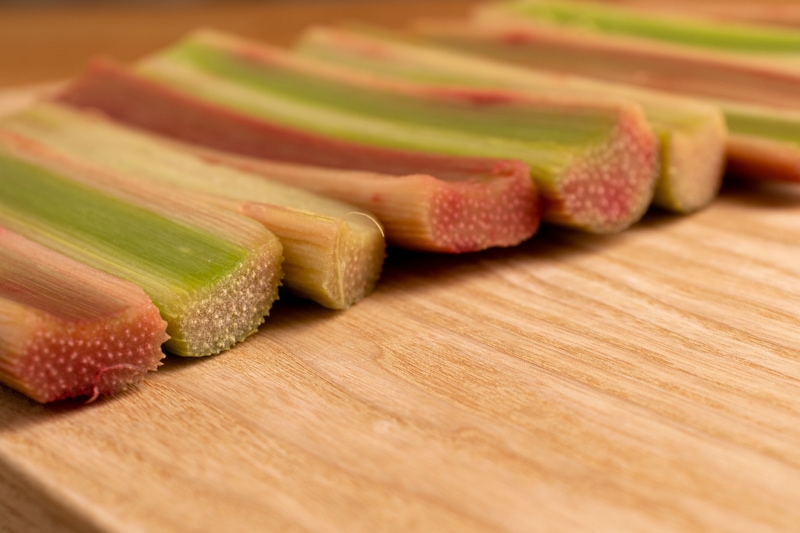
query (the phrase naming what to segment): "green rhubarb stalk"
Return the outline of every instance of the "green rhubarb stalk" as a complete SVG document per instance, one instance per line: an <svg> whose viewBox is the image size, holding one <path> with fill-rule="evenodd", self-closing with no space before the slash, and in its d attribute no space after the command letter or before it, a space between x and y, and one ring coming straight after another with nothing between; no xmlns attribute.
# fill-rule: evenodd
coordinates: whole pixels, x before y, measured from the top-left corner
<svg viewBox="0 0 800 533"><path fill-rule="evenodd" d="M53 103L41 103L0 121L0 127L45 144L51 149L67 156L78 158L106 171L134 176L141 182L189 189L200 193L205 201L239 212L260 222L280 239L283 246L284 286L295 293L333 309L344 309L359 301L372 291L379 277L385 254L385 242L382 229L373 216L352 205L337 201L288 185L267 180L253 174L209 163L183 149L178 143L130 129L96 115Z"/></svg>
<svg viewBox="0 0 800 533"><path fill-rule="evenodd" d="M569 94L586 97L603 95L611 99L629 99L641 105L648 120L658 134L661 142L661 171L654 199L657 205L681 213L691 212L706 205L715 197L720 185L725 152L726 127L724 117L716 106L623 85L598 82L586 78L570 77L515 67L494 61L413 43L385 33L317 27L305 32L296 47L299 52L324 61L339 63L392 78L484 87L494 87L525 90L539 95Z"/></svg>
<svg viewBox="0 0 800 533"><path fill-rule="evenodd" d="M735 54L745 54L757 57L769 57L795 59L800 58L800 35L790 30L745 23L726 22L676 14L649 13L620 6L614 6L588 1L554 0L513 0L508 2L492 4L483 10L484 16L503 13L535 22L539 24L628 38L641 39L690 48L697 48Z"/></svg>
<svg viewBox="0 0 800 533"><path fill-rule="evenodd" d="M0 224L31 239L84 263L139 285L153 301L168 324L169 341L164 345L168 351L185 356L211 355L231 347L255 331L277 297L282 249L277 239L258 223L236 214L196 205L180 191L136 185L125 175L110 176L80 160L61 156L28 139L0 130Z"/></svg>
<svg viewBox="0 0 800 533"><path fill-rule="evenodd" d="M160 345L167 340L166 325L153 303L138 286L78 262L0 227L0 382L42 403L82 396L95 397L116 393L141 380L148 371L156 370L164 356Z"/></svg>
<svg viewBox="0 0 800 533"><path fill-rule="evenodd" d="M141 63L138 70L150 78L213 103L222 105L291 127L365 144L435 153L525 160L544 200L545 220L601 233L623 230L641 217L650 202L658 169L658 142L637 106L559 97L537 98L508 91L455 90L436 86L383 81L362 74L205 31Z"/></svg>
<svg viewBox="0 0 800 533"><path fill-rule="evenodd" d="M549 29L521 20L510 21L506 18L480 21L424 21L414 27L414 33L438 45L519 66L564 74L577 75L691 96L720 108L725 116L730 135L726 143L726 158L738 157L744 149L763 154L776 152L771 148L767 153L760 149L765 145L785 144L784 154L797 153L795 142L773 129L775 113L780 109L787 109L787 118L800 104L800 72L786 67L711 53L700 50L694 52L660 49L618 41L599 34L580 33L571 30ZM773 165L761 166L752 166L746 174L753 178L770 179ZM800 180L800 170L796 170L792 178L785 171L775 178ZM746 120L741 120L739 108L744 105L751 107ZM753 161L769 162L763 156ZM743 145L751 142L756 144L749 148ZM800 159L794 166L800 168Z"/></svg>

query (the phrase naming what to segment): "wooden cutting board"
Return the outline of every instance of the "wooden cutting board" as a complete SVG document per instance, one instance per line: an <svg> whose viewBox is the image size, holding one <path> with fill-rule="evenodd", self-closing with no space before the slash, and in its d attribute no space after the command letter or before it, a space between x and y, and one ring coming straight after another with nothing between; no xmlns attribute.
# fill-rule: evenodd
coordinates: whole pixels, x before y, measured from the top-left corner
<svg viewBox="0 0 800 533"><path fill-rule="evenodd" d="M57 531L169 532L322 531L800 531L800 246L800 186L729 186L711 207L688 218L652 213L633 229L613 237L593 237L549 228L521 247L463 256L439 256L391 251L377 293L346 312L333 312L284 296L256 336L223 355L199 360L168 359L159 371L125 394L89 405L40 406L0 386L0 532ZM31 90L0 95L5 110L25 102Z"/></svg>

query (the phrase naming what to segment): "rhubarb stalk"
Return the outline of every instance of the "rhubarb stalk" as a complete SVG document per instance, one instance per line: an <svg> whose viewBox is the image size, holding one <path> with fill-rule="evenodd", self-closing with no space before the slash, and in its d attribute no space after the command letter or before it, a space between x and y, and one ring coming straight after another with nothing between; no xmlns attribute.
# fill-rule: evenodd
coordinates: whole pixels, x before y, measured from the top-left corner
<svg viewBox="0 0 800 533"><path fill-rule="evenodd" d="M794 27L800 26L800 3L792 0L705 0L701 1L693 0L608 0L613 4L637 9L653 13L664 13L685 16L695 16L699 15L714 20L727 20L768 25Z"/></svg>
<svg viewBox="0 0 800 533"><path fill-rule="evenodd" d="M434 174L417 173L397 175L365 171L336 169L278 162L196 147L195 151L207 160L261 175L272 180L296 184L321 194L356 204L379 219L385 230L388 242L397 247L434 252L457 253L480 251L488 248L517 245L535 234L539 225L539 202L526 165L519 161L472 158L443 158L441 168L437 169L427 157L420 165ZM418 158L411 156L409 163Z"/></svg>
<svg viewBox="0 0 800 533"><path fill-rule="evenodd" d="M73 260L10 231L0 226L0 382L42 403L82 396L94 398L120 391L141 380L147 372L156 369L164 355L160 345L167 340L165 323L156 307L138 286Z"/></svg>

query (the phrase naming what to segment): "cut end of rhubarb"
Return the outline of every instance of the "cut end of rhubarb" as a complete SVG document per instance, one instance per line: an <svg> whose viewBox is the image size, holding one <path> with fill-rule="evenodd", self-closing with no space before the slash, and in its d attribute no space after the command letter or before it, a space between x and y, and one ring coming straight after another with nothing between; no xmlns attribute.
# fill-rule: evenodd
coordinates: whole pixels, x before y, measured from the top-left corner
<svg viewBox="0 0 800 533"><path fill-rule="evenodd" d="M643 124L644 118L638 113L623 113L608 140L585 153L582 158L566 169L556 182L557 194L546 197L545 217L548 221L567 225L593 233L604 234L619 232L629 227L643 216L652 201L656 182L659 175L659 144L656 136Z"/></svg>
<svg viewBox="0 0 800 533"><path fill-rule="evenodd" d="M140 381L148 371L156 370L163 356L160 345L167 340L165 325L157 310L148 300L143 307L128 310L113 320L82 321L55 320L51 317L39 317L25 352L16 362L16 380L21 391L37 401L44 403L70 398L85 396L91 399L119 392Z"/></svg>
<svg viewBox="0 0 800 533"><path fill-rule="evenodd" d="M380 229L380 224L369 215L355 212L347 217L347 221L343 222L337 243L337 252L340 268L340 273L336 282L337 290L332 290L332 294L339 294L340 305L335 307L340 309L348 307L360 301L367 296L374 290L380 275L385 256L385 241L382 237L378 239L374 231L376 226Z"/></svg>
<svg viewBox="0 0 800 533"><path fill-rule="evenodd" d="M666 139L662 139L665 154L663 160L662 177L659 181L655 192L654 203L661 207L677 213L691 213L708 205L717 195L721 185L725 166L725 148L727 133L724 117L721 113L716 113L714 117L700 123L694 128L672 130Z"/></svg>
<svg viewBox="0 0 800 533"><path fill-rule="evenodd" d="M272 236L267 242L254 250L250 257L243 261L223 278L203 289L200 294L195 295L187 306L176 329L183 335L167 341L165 348L180 355L189 356L201 356L217 354L232 347L254 333L268 315L272 305L278 298L278 291L281 281L282 246L276 237Z"/></svg>
<svg viewBox="0 0 800 533"><path fill-rule="evenodd" d="M280 206L257 202L247 202L240 207L242 213L272 229L283 243L284 267L286 288L299 296L311 299L324 306L333 309L346 309L359 301L372 292L379 277L385 256L386 243L380 226L371 216L356 210L328 215L285 206Z"/></svg>
<svg viewBox="0 0 800 533"><path fill-rule="evenodd" d="M167 339L166 324L156 307L140 287L73 260L10 231L0 226L0 381L42 403L82 396L95 398L120 391L142 379L147 372L156 369L164 355L160 347Z"/></svg>
<svg viewBox="0 0 800 533"><path fill-rule="evenodd" d="M491 179L454 182L449 183L433 196L430 207L431 240L436 243L437 250L455 253L477 251L492 247L513 246L529 238L537 231L540 218L538 196L526 165L513 162L499 162Z"/></svg>

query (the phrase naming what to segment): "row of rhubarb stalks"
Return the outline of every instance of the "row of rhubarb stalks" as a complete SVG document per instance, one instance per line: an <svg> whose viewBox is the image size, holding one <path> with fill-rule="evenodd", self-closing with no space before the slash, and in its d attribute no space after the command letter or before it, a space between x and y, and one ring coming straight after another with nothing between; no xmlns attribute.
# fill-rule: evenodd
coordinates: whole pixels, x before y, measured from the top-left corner
<svg viewBox="0 0 800 533"><path fill-rule="evenodd" d="M480 6L468 20L419 20L402 33L361 26L309 28L290 51L207 30L194 32L175 45L127 67L106 58L93 61L81 75L34 104L0 120L0 381L39 402L109 394L122 390L159 366L165 352L192 357L220 354L256 331L283 288L332 309L347 309L376 287L388 246L454 254L517 244L533 236L542 222L598 234L619 233L638 221L651 206L683 215L699 210L715 199L725 170L751 179L800 179L800 70L791 64L800 42L791 32L661 15L598 4L530 0Z"/></svg>

